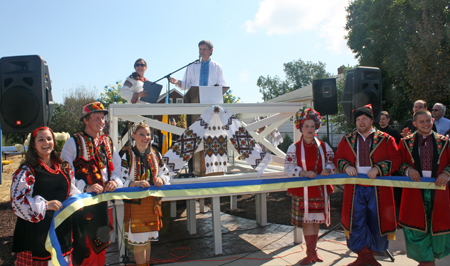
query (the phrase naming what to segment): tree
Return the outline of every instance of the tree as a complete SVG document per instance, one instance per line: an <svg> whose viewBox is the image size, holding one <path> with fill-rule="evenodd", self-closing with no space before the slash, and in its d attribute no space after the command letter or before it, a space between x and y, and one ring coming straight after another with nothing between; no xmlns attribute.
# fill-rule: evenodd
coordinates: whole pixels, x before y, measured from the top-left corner
<svg viewBox="0 0 450 266"><path fill-rule="evenodd" d="M78 87L69 91L67 95L64 96L63 104L55 104L54 111L52 115L52 120L50 126L54 132L67 132L71 135L84 129L84 124L80 121L81 111L82 107L87 103L92 102L96 100L96 93L95 89L88 89L84 86L78 86Z"/></svg>
<svg viewBox="0 0 450 266"><path fill-rule="evenodd" d="M411 87L408 87L406 91L410 94L413 99L423 98L441 102L449 102L450 98L450 38L448 1L422 1L419 2L421 6L417 13L422 13L420 18L416 23L416 32L412 37L412 44L407 52L408 60L408 72L407 79L411 82Z"/></svg>
<svg viewBox="0 0 450 266"><path fill-rule="evenodd" d="M282 81L278 76L271 77L260 76L257 81L257 86L261 89L259 90L263 95L263 100L266 101L284 94L311 84L314 79L320 79L328 77L332 75L325 70L326 64L322 62L314 63L309 61L305 62L300 59L283 64L286 77L286 80Z"/></svg>
<svg viewBox="0 0 450 266"><path fill-rule="evenodd" d="M450 88L449 57L449 2L441 0L415 0L409 1L375 0L355 0L347 8L347 18L346 29L348 33L346 37L349 48L355 53L360 65L367 66L379 67L382 73L383 103L383 109L388 110L394 119L403 121L411 116L407 114L411 108L413 102L418 99L423 99L431 103L440 101L445 104L449 103Z"/></svg>

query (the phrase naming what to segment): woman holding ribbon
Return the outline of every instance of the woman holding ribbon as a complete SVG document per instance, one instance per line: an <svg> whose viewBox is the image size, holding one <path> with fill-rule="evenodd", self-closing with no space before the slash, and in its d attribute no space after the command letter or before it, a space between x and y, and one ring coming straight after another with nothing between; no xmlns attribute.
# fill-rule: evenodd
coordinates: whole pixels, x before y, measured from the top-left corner
<svg viewBox="0 0 450 266"><path fill-rule="evenodd" d="M320 128L321 122L321 114L310 108L297 111L295 118L295 124L302 134L300 141L289 146L286 155L284 166L284 171L287 176L294 177L305 177L314 178L318 175L327 176L335 172L335 167L333 163L334 153L328 144L319 140L315 136L316 131ZM329 196L333 191L332 185L324 185L322 186L315 186L295 188L290 188L287 192L292 198L292 208L291 221L294 226L302 227L305 238L307 249L307 257L300 262L300 265L306 265L318 261L322 262L323 260L317 253L317 248L318 234L321 223L330 224L330 217L329 213L330 209Z"/></svg>
<svg viewBox="0 0 450 266"><path fill-rule="evenodd" d="M151 147L151 132L149 126L144 122L134 124L132 137L135 141L135 145L131 149L126 151L122 158L122 171L125 181L124 186L148 188L152 185L159 187L170 184L171 180L172 174L166 166L163 161L160 153ZM158 241L158 232L162 226L161 199L151 196L149 197L140 199L126 200L124 206L124 222L125 238L128 244L133 246L136 263L137 266L141 266L150 265L150 256L151 248L150 241Z"/></svg>
<svg viewBox="0 0 450 266"><path fill-rule="evenodd" d="M57 147L54 134L50 128L42 127L35 130L31 135L29 147L25 157L25 161L12 176L11 195L12 209L18 217L14 233L13 244L13 252L17 252L16 265L52 265L50 261L51 255L45 248L45 243L54 213L62 208L62 202L72 195L80 193L75 185L75 181L69 164L61 159L60 154L56 151ZM64 258L70 263L72 248L72 223L70 218L64 221L55 231L58 238Z"/></svg>
<svg viewBox="0 0 450 266"><path fill-rule="evenodd" d="M140 98L148 96L146 92L143 87L145 81L149 81L144 76L145 72L147 69L147 62L141 58L136 60L134 65L135 71L128 77L120 90L121 97L127 100L127 102L133 104L137 103L141 103Z"/></svg>

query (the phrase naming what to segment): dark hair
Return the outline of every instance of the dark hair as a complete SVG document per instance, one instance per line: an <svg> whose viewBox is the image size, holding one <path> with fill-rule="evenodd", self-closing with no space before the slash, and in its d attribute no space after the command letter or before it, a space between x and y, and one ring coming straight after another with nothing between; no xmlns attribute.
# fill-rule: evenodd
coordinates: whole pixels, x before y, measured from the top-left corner
<svg viewBox="0 0 450 266"><path fill-rule="evenodd" d="M134 72L129 76L132 77L137 80L137 79L142 78L144 77L141 77L136 71ZM145 60L141 58L140 58L136 60L134 64L134 68L136 68L136 65L139 63L137 62L143 61L143 62L147 67L147 64Z"/></svg>
<svg viewBox="0 0 450 266"><path fill-rule="evenodd" d="M38 160L39 156L37 153L35 146L35 140L37 135L37 131L35 135L35 136L30 135L30 140L29 144L28 149L25 155L25 161L19 167L19 168L23 168L23 166L27 164L34 168L38 166L39 165ZM69 169L70 169L70 164L62 159L60 156L60 153L56 150L59 150L55 137L55 136L52 130L50 130L53 139L54 145L53 151L51 152L50 157L51 161L55 160L59 163L62 170L67 174ZM47 129L48 128L44 128L38 131L39 132Z"/></svg>
<svg viewBox="0 0 450 266"><path fill-rule="evenodd" d="M381 111L381 115L385 115L387 119L391 118L389 117L389 113L386 111Z"/></svg>
<svg viewBox="0 0 450 266"><path fill-rule="evenodd" d="M200 45L204 45L208 46L209 50L213 50L211 49L213 49L213 45L212 42L211 42L208 40L203 40L199 42L198 47L200 47ZM211 51L211 55L212 55L212 51Z"/></svg>
<svg viewBox="0 0 450 266"><path fill-rule="evenodd" d="M428 115L431 119L432 115L428 110L424 109L419 109L421 110L416 111L413 116L413 120L416 121L417 121L417 117L420 115L426 114L427 115Z"/></svg>

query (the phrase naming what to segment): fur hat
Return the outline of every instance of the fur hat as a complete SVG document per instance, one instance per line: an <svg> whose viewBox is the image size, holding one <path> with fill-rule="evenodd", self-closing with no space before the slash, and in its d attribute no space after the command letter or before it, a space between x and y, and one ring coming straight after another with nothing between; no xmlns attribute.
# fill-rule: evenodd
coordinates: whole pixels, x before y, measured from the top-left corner
<svg viewBox="0 0 450 266"><path fill-rule="evenodd" d="M374 119L373 114L372 106L373 105L369 104L358 108L354 110L353 111L355 122L358 117L362 115L366 115L368 117L373 120Z"/></svg>

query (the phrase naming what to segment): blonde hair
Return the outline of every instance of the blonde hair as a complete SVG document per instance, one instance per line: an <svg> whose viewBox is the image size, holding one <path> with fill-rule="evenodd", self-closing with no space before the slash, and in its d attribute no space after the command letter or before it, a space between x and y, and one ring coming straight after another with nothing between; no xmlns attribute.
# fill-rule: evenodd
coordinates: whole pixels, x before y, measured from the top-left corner
<svg viewBox="0 0 450 266"><path fill-rule="evenodd" d="M133 126L133 131L132 129L133 135L138 129L143 128L147 128L151 129L150 128L145 121L144 119L143 121L135 123Z"/></svg>

